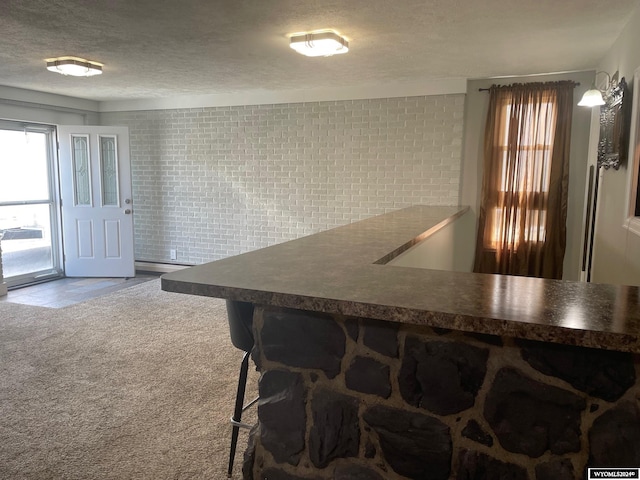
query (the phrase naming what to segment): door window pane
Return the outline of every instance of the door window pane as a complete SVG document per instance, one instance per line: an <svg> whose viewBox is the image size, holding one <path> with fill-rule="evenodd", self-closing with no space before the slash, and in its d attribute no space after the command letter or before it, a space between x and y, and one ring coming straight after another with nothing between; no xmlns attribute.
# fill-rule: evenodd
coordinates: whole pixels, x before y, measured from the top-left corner
<svg viewBox="0 0 640 480"><path fill-rule="evenodd" d="M102 203L103 206L118 206L118 176L116 150L116 137L100 136L100 161L101 171Z"/></svg>
<svg viewBox="0 0 640 480"><path fill-rule="evenodd" d="M84 136L74 136L72 138L72 150L74 174L74 189L75 205L80 206L91 206L91 175L89 162L88 137Z"/></svg>

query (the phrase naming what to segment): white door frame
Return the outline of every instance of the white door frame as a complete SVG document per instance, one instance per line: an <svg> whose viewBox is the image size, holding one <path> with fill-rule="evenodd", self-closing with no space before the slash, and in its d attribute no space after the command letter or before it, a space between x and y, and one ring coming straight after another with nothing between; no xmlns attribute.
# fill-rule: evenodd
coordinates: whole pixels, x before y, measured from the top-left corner
<svg viewBox="0 0 640 480"><path fill-rule="evenodd" d="M15 205L41 204L48 203L50 212L50 232L52 269L43 270L13 277L6 284L9 288L52 279L63 277L62 246L62 227L59 204L59 191L58 160L55 147L57 138L55 125L7 120L0 120L0 129L17 131L43 133L47 138L47 162L49 186L49 197L48 202L11 202Z"/></svg>

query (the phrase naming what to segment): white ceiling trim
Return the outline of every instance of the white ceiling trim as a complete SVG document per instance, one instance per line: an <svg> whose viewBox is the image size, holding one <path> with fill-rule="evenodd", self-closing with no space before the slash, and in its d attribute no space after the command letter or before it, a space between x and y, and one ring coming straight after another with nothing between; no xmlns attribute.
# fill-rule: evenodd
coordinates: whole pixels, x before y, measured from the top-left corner
<svg viewBox="0 0 640 480"><path fill-rule="evenodd" d="M21 102L40 105L92 112L98 112L99 102L96 101L49 93L4 86L0 86L0 99L8 100L16 102Z"/></svg>
<svg viewBox="0 0 640 480"><path fill-rule="evenodd" d="M453 94L466 93L467 79L461 78L432 80L416 83L354 87L317 88L301 90L276 91L254 90L236 93L172 97L168 98L129 100L105 101L99 102L99 112L110 112L212 107L274 104L368 99Z"/></svg>

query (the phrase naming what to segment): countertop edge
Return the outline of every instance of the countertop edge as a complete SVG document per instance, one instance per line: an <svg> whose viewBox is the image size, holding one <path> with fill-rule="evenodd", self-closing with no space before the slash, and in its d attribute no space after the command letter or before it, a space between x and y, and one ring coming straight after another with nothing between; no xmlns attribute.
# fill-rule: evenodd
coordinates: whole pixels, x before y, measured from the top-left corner
<svg viewBox="0 0 640 480"><path fill-rule="evenodd" d="M296 284L314 273L301 270L304 264L290 263L287 267L300 266L296 276L281 275L286 279L272 278L279 265L272 257L279 252L289 255L302 245L302 251L314 242L287 242L288 246L271 246L263 255L260 250L250 252L250 257L236 256L196 267L161 276L161 288L165 291L243 301L280 307L391 321L406 324L450 329L481 334L494 335L636 353L640 353L640 313L635 305L640 288L493 275L426 270L382 264L451 222L466 212L468 207L458 207L457 211L446 218L420 217L429 223L422 233L409 235L400 245L376 261L343 268L344 277L335 277L344 282L333 287L325 283ZM356 221L333 237L321 236L332 230L316 234L318 239L343 241L361 233ZM405 281L406 285L384 285L388 276ZM326 269L337 268L340 255L335 255ZM364 282L349 291L348 286L357 281ZM537 296L526 294L537 289L543 292ZM252 263L256 260L267 262L267 267ZM492 299L481 299L482 295L494 295ZM410 212L398 218L412 218ZM398 269L393 277L388 269ZM412 299L412 287L418 297ZM368 221L366 229L376 224ZM385 213L391 221L396 217ZM346 247L342 255L350 255Z"/></svg>

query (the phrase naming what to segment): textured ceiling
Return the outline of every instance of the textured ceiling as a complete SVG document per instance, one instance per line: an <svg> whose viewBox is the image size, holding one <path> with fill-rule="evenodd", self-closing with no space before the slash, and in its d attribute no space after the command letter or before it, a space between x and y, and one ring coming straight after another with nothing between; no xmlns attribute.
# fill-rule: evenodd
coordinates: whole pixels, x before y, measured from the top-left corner
<svg viewBox="0 0 640 480"><path fill-rule="evenodd" d="M0 0L0 85L9 86L96 100L116 100L227 93L373 85L389 85L447 78L479 78L593 69L615 41L639 0L448 0L126 0ZM351 42L349 54L325 58L306 58L289 49L287 34L330 27L344 34ZM104 75L88 78L65 77L46 71L44 58L73 55L104 63Z"/></svg>

